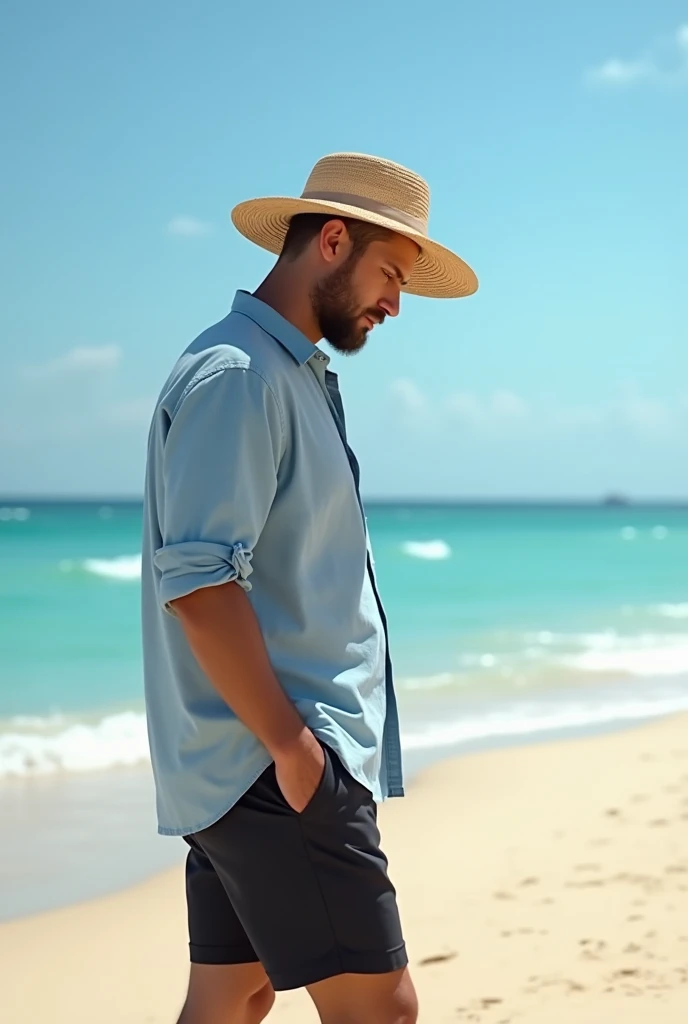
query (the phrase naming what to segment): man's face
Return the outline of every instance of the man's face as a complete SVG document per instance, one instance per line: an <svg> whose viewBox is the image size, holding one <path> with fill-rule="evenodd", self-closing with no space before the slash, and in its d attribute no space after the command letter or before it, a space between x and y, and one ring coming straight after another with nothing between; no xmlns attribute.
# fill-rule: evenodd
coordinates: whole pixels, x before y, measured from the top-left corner
<svg viewBox="0 0 688 1024"><path fill-rule="evenodd" d="M344 260L317 283L311 294L313 309L323 336L336 351L349 355L359 351L366 343L370 330L388 316L398 316L401 287L408 281L419 253L419 247L412 241L400 235L390 234L390 238L371 242L362 254L352 249Z"/></svg>

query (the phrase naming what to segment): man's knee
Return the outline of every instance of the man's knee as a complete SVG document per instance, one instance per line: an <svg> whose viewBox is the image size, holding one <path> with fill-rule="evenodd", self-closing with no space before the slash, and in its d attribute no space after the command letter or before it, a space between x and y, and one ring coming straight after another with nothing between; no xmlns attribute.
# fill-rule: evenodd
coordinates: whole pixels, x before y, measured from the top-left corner
<svg viewBox="0 0 688 1024"><path fill-rule="evenodd" d="M260 964L230 966L198 965L193 963L187 998L177 1024L260 1024L268 1014L274 1003L275 993Z"/></svg>
<svg viewBox="0 0 688 1024"><path fill-rule="evenodd" d="M385 975L342 975L309 988L309 993L317 1007L322 1024L416 1024L418 1017L418 1003L416 993L408 969Z"/></svg>
<svg viewBox="0 0 688 1024"><path fill-rule="evenodd" d="M258 992L254 993L249 1002L249 1009L253 1015L248 1018L252 1024L255 1016L256 1024L264 1019L273 1007L275 1000L275 991L270 983L266 983Z"/></svg>

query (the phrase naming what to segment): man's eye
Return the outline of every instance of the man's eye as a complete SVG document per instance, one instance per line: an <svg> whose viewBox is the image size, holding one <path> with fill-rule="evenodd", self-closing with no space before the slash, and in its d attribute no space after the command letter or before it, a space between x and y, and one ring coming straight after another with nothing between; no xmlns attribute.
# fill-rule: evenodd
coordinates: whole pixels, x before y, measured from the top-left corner
<svg viewBox="0 0 688 1024"><path fill-rule="evenodd" d="M389 280L393 279L394 275L394 274L383 268L383 272L387 278Z"/></svg>

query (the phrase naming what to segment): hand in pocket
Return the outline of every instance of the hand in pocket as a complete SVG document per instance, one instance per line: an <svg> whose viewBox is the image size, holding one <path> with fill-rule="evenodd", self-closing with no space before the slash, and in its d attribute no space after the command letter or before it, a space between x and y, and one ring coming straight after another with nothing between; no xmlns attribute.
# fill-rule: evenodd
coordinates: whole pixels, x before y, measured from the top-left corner
<svg viewBox="0 0 688 1024"><path fill-rule="evenodd" d="M278 785L287 804L298 814L304 811L313 798L321 783L325 770L325 752L313 733L307 730L294 748L277 756L275 760L275 772Z"/></svg>

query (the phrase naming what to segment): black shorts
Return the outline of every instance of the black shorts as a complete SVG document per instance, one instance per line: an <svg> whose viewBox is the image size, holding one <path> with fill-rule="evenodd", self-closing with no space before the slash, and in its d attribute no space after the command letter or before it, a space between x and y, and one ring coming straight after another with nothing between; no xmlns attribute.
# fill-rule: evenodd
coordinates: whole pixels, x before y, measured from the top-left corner
<svg viewBox="0 0 688 1024"><path fill-rule="evenodd" d="M186 839L189 845L186 881L191 961L206 964L237 964L261 961L276 991L298 988L344 973L385 973L405 967L407 961L394 888L387 875L387 860L380 848L376 806L369 791L350 776L333 750L324 745L325 765L322 781L307 808L299 815L287 804L277 784L274 765L270 766L232 809L218 822Z"/></svg>

